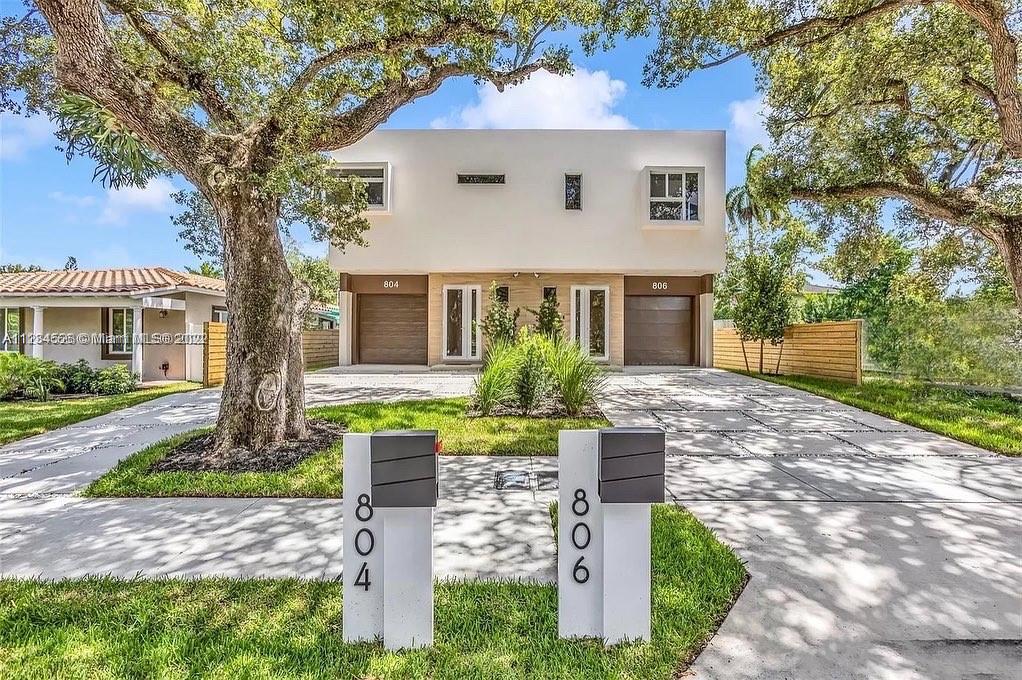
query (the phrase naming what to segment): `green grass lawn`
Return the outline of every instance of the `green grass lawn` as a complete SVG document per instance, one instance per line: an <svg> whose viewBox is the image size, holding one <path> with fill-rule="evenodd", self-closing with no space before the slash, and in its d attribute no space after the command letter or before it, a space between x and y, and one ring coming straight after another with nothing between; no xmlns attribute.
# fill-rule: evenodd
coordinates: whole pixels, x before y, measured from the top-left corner
<svg viewBox="0 0 1022 680"><path fill-rule="evenodd" d="M43 401L0 402L0 444L35 435L124 408L159 397L200 387L197 383L180 382L135 391L126 394Z"/></svg>
<svg viewBox="0 0 1022 680"><path fill-rule="evenodd" d="M980 395L956 389L931 386L868 376L861 385L820 378L797 376L764 376L748 373L747 375L811 392L933 432L1006 455L1022 456L1022 402L1004 396Z"/></svg>
<svg viewBox="0 0 1022 680"><path fill-rule="evenodd" d="M603 427L609 424L605 419L533 419L514 417L469 418L464 415L469 401L465 397L390 403L365 403L309 409L309 416L339 422L355 433L394 429L437 429L446 455L556 455L558 430ZM127 458L84 490L83 495L97 497L213 496L254 497L340 497L342 485L340 443L305 460L289 471L259 473L193 472L148 472L149 466L186 438L199 436L206 431L199 430L160 442Z"/></svg>
<svg viewBox="0 0 1022 680"><path fill-rule="evenodd" d="M576 680L614 678L673 679L712 635L746 582L746 572L738 558L691 515L675 506L656 506L653 512L653 633L651 643L606 647L594 640L561 641L557 637L557 594L554 586L500 582L440 582L436 589L436 640L433 648L400 653L387 652L377 644L342 644L341 639L342 590L340 583L290 580L118 580L98 578L55 582L0 580L0 678L123 678L128 677L295 678L343 677L348 678L514 679L531 678Z"/></svg>

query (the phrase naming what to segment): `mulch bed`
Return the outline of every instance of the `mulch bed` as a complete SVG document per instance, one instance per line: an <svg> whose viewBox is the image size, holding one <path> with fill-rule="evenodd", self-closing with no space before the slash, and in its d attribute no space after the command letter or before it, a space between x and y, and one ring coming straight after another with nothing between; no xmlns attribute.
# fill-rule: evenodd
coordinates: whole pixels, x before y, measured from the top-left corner
<svg viewBox="0 0 1022 680"><path fill-rule="evenodd" d="M550 399L545 399L533 410L526 416L524 416L519 408L505 405L499 405L493 408L487 417L504 417L509 416L518 417L527 417L537 419L568 418L572 417L581 418L604 418L604 414L595 403L591 403L585 407L581 413L576 416L569 416L565 411L563 406L558 400ZM471 418L484 417L479 411L469 406L466 415Z"/></svg>
<svg viewBox="0 0 1022 680"><path fill-rule="evenodd" d="M209 451L212 444L212 434L203 435L184 442L174 448L165 456L150 465L149 472L183 471L188 472L274 472L288 470L308 458L332 447L341 437L346 430L343 426L333 422L321 420L309 420L308 425L308 439L289 441L280 445L256 451L241 448L232 450L225 455L212 456Z"/></svg>

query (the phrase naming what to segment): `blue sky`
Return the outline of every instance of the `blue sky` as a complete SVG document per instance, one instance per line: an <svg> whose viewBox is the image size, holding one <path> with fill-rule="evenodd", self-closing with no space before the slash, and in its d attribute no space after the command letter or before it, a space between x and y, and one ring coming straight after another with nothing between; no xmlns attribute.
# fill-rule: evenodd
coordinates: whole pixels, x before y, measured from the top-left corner
<svg viewBox="0 0 1022 680"><path fill-rule="evenodd" d="M468 78L448 82L436 93L397 112L384 126L394 128L465 127L632 127L642 129L723 129L728 131L728 185L741 182L743 155L753 143L765 141L752 69L747 61L739 60L713 70L695 74L676 89L646 89L641 83L642 66L649 44L644 41L626 41L612 51L588 57L574 48L575 75L563 79L540 72L526 83L499 94L489 86L479 87ZM179 268L197 263L184 249L169 218L176 208L169 194L188 185L181 177L158 178L144 189L108 190L92 180L93 166L87 159L73 159L69 164L57 149L48 120L0 116L0 263L18 262L52 268L61 268L68 256L76 256L81 268L157 265ZM309 253L325 253L326 247L297 234L301 247Z"/></svg>

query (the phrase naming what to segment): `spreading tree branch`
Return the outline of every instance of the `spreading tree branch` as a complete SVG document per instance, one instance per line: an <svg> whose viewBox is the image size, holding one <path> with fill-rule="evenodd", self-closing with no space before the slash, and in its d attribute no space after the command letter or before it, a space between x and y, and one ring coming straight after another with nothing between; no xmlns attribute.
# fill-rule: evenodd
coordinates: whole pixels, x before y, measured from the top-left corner
<svg viewBox="0 0 1022 680"><path fill-rule="evenodd" d="M362 57L393 54L408 50L421 50L442 45L464 35L471 35L498 41L510 41L511 37L506 30L486 26L479 22L469 18L448 18L426 31L408 31L381 39L368 40L336 48L313 59L298 75L287 90L284 100L287 101L303 92L323 71L345 61Z"/></svg>
<svg viewBox="0 0 1022 680"><path fill-rule="evenodd" d="M470 75L492 83L501 92L507 85L519 83L536 71L546 68L548 64L542 59L504 71L488 69L481 70L475 66L469 66L458 63L437 65L413 79L406 74L386 84L381 91L345 113L324 117L319 127L321 131L310 143L313 151L328 151L347 146L357 141L381 124L398 108L417 99L435 92L445 80L457 76Z"/></svg>
<svg viewBox="0 0 1022 680"><path fill-rule="evenodd" d="M202 107L213 121L218 124L231 127L237 127L239 123L238 117L227 102L202 70L190 65L170 44L163 36L158 28L148 21L141 12L121 0L105 0L111 11L122 14L143 40L148 44L162 57L168 70L169 78L183 88L196 94Z"/></svg>
<svg viewBox="0 0 1022 680"><path fill-rule="evenodd" d="M144 82L124 64L115 48L103 19L99 0L37 0L37 4L51 29L56 46L55 69L59 84L67 90L90 98L109 111L129 130L149 147L164 156L168 162L197 186L208 186L200 159L221 159L222 151L217 139L171 106L148 83Z"/></svg>

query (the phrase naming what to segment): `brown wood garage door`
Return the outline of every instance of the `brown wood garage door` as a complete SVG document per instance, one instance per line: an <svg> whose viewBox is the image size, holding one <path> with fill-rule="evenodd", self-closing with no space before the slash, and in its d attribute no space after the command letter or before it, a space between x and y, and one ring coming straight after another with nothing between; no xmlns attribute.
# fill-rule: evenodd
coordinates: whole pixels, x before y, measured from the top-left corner
<svg viewBox="0 0 1022 680"><path fill-rule="evenodd" d="M379 364L416 364L425 365L427 361L427 295L389 295L359 294L358 299L357 319L358 329L358 363Z"/></svg>
<svg viewBox="0 0 1022 680"><path fill-rule="evenodd" d="M625 296L625 363L629 365L690 365L692 361L692 298L687 296Z"/></svg>

